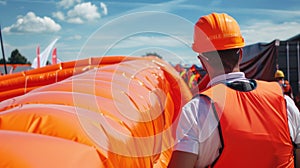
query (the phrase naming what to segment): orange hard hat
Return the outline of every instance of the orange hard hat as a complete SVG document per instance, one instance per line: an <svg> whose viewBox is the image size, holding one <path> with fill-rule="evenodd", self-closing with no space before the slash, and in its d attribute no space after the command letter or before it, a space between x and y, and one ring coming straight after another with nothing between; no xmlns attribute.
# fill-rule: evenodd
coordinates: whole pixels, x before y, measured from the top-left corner
<svg viewBox="0 0 300 168"><path fill-rule="evenodd" d="M240 31L240 28L236 20L230 16L224 13L218 14L220 13L213 13L208 15L201 17L195 25L194 36L194 42L191 48L196 52L201 53L213 51L218 50L222 50L245 47L245 43Z"/></svg>

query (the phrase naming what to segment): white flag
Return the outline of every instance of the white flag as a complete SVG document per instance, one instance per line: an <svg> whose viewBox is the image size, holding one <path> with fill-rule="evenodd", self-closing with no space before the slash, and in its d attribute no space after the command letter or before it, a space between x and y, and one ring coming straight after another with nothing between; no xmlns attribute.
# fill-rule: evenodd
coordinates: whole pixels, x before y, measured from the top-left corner
<svg viewBox="0 0 300 168"><path fill-rule="evenodd" d="M51 42L49 46L48 44L48 46L44 51L40 53L40 67L44 67L46 65L47 61L52 49L57 41L58 39L57 37L52 43ZM33 61L32 65L31 66L32 68L36 68L38 67L37 63L37 59L36 57Z"/></svg>

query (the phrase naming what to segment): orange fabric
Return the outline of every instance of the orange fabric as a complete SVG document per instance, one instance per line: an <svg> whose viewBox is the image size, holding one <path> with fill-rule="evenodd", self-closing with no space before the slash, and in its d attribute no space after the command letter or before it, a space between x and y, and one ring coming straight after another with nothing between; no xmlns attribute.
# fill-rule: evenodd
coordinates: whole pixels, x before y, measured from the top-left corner
<svg viewBox="0 0 300 168"><path fill-rule="evenodd" d="M2 140L10 144L5 152L0 152L1 161L11 160L5 166L21 165L29 162L29 167L46 167L40 165L39 158L46 163L58 160L62 154L67 163L58 162L49 165L53 167L67 167L73 158L75 163L84 159L82 155L86 152L88 160L72 167L93 167L100 164L100 167L110 168L119 167L141 167L145 168L160 167L167 167L170 157L174 140L172 136L174 131L173 124L178 118L181 107L192 98L190 90L173 67L167 63L155 57L132 57L112 56L107 58L93 58L48 66L19 74L12 74L13 78L9 78L9 75L3 77L4 81L0 80L1 85L10 87L10 92L5 93L12 94L0 103L0 130L9 130L0 135L0 144L2 138L19 132L26 138L20 138L16 141L8 141L6 137ZM33 145L35 141L39 141L40 138L31 138L33 134L42 137L41 143L46 146L45 150L39 145ZM14 91L28 89L29 85L31 89L28 93L20 92L17 97ZM29 146L22 152L23 139ZM56 153L50 149L57 149L57 158L52 159ZM74 145L74 150L69 150L74 143L79 145ZM48 155L43 156L43 152L50 152ZM84 165L91 160L90 165ZM77 149L83 151L76 153ZM98 154L95 159L95 152ZM27 81L26 86L23 81ZM27 156L23 156L26 151Z"/></svg>
<svg viewBox="0 0 300 168"><path fill-rule="evenodd" d="M46 168L62 167L66 168L83 167L95 168L104 167L96 151L93 147L74 142L70 140L47 136L39 134L34 134L23 132L0 130L0 145L1 143L0 154L1 158L0 167L10 167L33 168L37 168L41 167Z"/></svg>
<svg viewBox="0 0 300 168"><path fill-rule="evenodd" d="M229 88L222 84L216 85L202 93L203 94L209 96L215 103L217 114L220 119L221 135L223 139L224 147L220 156L215 165L215 167L247 167L251 168L256 167L294 167L293 156L293 147L290 138L285 101L280 88L276 82L269 83L261 81L257 81L257 87L255 90L248 92L240 92Z"/></svg>
<svg viewBox="0 0 300 168"><path fill-rule="evenodd" d="M191 48L196 52L201 53L219 50L223 50L237 48L241 48L245 45L244 40L241 34L239 26L235 19L228 15L224 13L218 14L220 13L214 13L201 17L198 21L195 26L194 35L194 42Z"/></svg>
<svg viewBox="0 0 300 168"><path fill-rule="evenodd" d="M35 88L47 85L58 82L72 76L83 73L94 68L101 67L109 65L121 63L123 61L129 61L135 59L139 59L134 57L116 56L112 56L110 57L96 57L85 59L67 62L63 62L59 64L51 65L36 69L0 76L0 101L17 96L22 95ZM10 93L14 94L7 94L7 90Z"/></svg>

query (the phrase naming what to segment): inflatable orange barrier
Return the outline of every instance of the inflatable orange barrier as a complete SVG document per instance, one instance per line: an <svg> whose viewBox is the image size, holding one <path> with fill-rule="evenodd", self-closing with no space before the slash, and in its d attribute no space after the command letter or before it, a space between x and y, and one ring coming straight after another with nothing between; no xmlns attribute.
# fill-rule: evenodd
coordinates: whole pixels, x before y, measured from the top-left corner
<svg viewBox="0 0 300 168"><path fill-rule="evenodd" d="M44 167L48 168L53 167L61 167L68 168L81 167L98 168L103 166L99 157L96 150L92 147L78 143L68 140L59 138L46 136L39 134L34 134L22 132L10 131L6 131L0 130L0 145L1 143L0 154L1 158L0 167L21 167L23 168Z"/></svg>
<svg viewBox="0 0 300 168"><path fill-rule="evenodd" d="M104 57L90 58L81 60L66 62L31 70L7 75L0 76L0 101L13 97L24 94L30 91L34 88L51 84L63 80L67 78L84 72L97 67L102 66L110 65L120 63L119 62L134 59L131 57L118 56L114 57ZM7 94L6 92L10 92Z"/></svg>
<svg viewBox="0 0 300 168"><path fill-rule="evenodd" d="M3 76L0 85L11 89L0 93L0 97L4 100L0 102L0 144L6 144L6 148L0 148L1 165L12 167L22 165L21 167L106 167L110 168L121 167L141 167L145 168L156 167L167 167L171 154L172 148L175 143L173 135L175 130L181 107L192 97L190 90L173 67L167 63L155 57L137 57L112 56L93 58L60 64L17 74ZM9 137L18 140L8 141ZM23 149L21 144L28 145ZM60 160L66 160L63 164Z"/></svg>

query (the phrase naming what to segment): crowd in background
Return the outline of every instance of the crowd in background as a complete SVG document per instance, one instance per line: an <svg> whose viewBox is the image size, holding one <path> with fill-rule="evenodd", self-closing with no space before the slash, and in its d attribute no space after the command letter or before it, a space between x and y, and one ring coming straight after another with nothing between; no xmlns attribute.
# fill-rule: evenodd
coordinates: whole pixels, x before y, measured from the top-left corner
<svg viewBox="0 0 300 168"><path fill-rule="evenodd" d="M178 72L185 82L190 89L193 90L199 87L198 86L198 85L202 78L205 74L205 71L201 68L197 66L194 64L191 66L185 67L180 64L177 64L175 67L176 71L178 71Z"/></svg>

